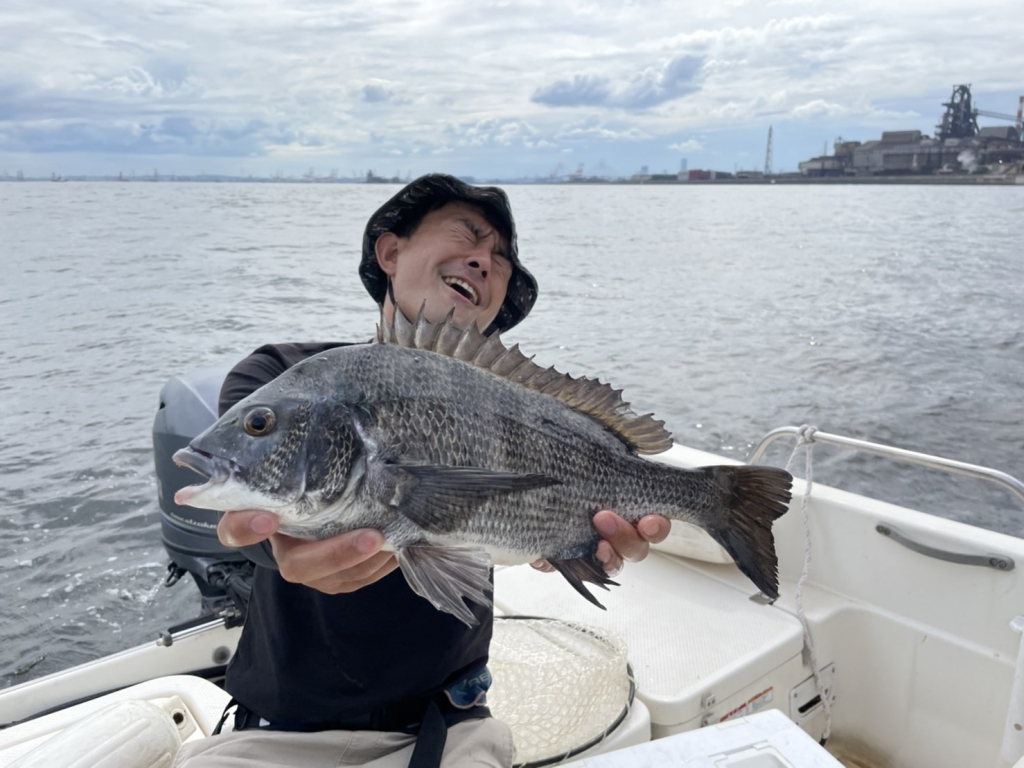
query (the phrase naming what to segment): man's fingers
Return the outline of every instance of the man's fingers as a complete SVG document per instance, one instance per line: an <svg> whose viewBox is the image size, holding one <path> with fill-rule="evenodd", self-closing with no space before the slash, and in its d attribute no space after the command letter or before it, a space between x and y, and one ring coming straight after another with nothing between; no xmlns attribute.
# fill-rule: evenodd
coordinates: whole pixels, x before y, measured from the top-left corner
<svg viewBox="0 0 1024 768"><path fill-rule="evenodd" d="M598 543L596 556L608 576L615 577L622 569L624 564L622 559L616 552L608 541L603 540Z"/></svg>
<svg viewBox="0 0 1024 768"><path fill-rule="evenodd" d="M261 510L238 510L225 512L220 518L217 528L218 539L224 546L236 548L253 545L264 540L277 531L279 523L277 518L274 514Z"/></svg>
<svg viewBox="0 0 1024 768"><path fill-rule="evenodd" d="M328 594L350 593L384 578L398 567L397 560L392 552L379 552L356 568L366 570L367 575L361 578L351 579L357 569L352 569L312 582L307 582L307 586Z"/></svg>
<svg viewBox="0 0 1024 768"><path fill-rule="evenodd" d="M598 512L593 519L593 523L604 539L621 559L632 562L644 559L648 555L649 544L640 534L635 527L613 512L606 510ZM600 560L600 548L597 556Z"/></svg>
<svg viewBox="0 0 1024 768"><path fill-rule="evenodd" d="M533 567L533 568L546 573L550 573L555 571L555 567L545 559L538 559L529 564Z"/></svg>
<svg viewBox="0 0 1024 768"><path fill-rule="evenodd" d="M667 537L671 530L671 521L660 515L647 515L638 522L637 527L642 537L647 541L651 543L660 543Z"/></svg>
<svg viewBox="0 0 1024 768"><path fill-rule="evenodd" d="M393 553L380 553L385 541L380 532L372 529L361 529L321 540L304 540L277 534L271 537L271 543L280 573L288 581L295 583L312 584L328 577L336 576L341 572L352 573L352 580L356 581L369 577L382 563L365 565L367 561L379 553L390 558Z"/></svg>

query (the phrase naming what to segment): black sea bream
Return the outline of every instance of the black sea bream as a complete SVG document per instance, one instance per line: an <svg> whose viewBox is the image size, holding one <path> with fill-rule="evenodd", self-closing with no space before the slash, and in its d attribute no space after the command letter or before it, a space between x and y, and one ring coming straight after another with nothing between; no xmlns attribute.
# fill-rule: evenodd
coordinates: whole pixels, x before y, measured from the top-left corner
<svg viewBox="0 0 1024 768"><path fill-rule="evenodd" d="M278 515L282 534L319 539L364 526L381 530L413 591L469 624L475 621L462 598L489 605L490 563L511 564L546 558L583 596L600 605L581 582L613 585L594 555L600 537L591 522L597 510L612 509L631 523L652 512L701 526L731 554L740 568L770 599L778 596L777 567L771 525L788 507L792 476L769 467L715 466L684 470L638 457L667 450L673 441L660 420L634 414L611 386L537 367L514 347L506 350L498 336L484 337L474 327L464 332L446 323L410 322L399 313L394 326L382 324L377 343L336 348L304 360L239 403L173 458L209 477L208 483L179 490L176 502L209 509L266 509Z"/></svg>

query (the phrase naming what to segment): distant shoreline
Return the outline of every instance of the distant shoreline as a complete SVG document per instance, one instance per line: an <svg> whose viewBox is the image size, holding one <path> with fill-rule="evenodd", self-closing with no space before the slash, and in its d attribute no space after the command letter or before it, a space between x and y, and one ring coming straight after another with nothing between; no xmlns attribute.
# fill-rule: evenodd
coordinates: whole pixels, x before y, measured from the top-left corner
<svg viewBox="0 0 1024 768"><path fill-rule="evenodd" d="M1024 186L1024 174L976 175L962 175L958 174L919 176L906 175L847 177L808 177L794 174L751 178L724 178L693 180L654 180L606 179L594 178L550 181L541 179L501 179L475 180L471 183L514 185L605 185L652 186L755 185L958 185L981 186ZM161 183L237 183L311 185L368 184L364 179L315 180L235 177L163 177L158 180L144 178L130 179L96 176L71 176L58 179L46 178L0 178L0 182L19 183L88 182L148 184ZM375 184L389 184L398 186L407 182L389 180L385 182L369 182Z"/></svg>
<svg viewBox="0 0 1024 768"><path fill-rule="evenodd" d="M659 181L631 182L627 181L620 183L646 185L652 184L667 185L771 185L775 184L798 185L940 185L1024 186L1024 174L1016 175L993 175L899 176L847 177L819 177L783 176L759 178L731 178L666 182Z"/></svg>

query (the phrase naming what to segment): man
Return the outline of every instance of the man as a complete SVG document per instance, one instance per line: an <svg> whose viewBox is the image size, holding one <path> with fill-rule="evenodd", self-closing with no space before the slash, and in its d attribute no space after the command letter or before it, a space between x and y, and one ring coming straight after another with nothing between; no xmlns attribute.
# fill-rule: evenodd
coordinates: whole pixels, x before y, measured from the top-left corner
<svg viewBox="0 0 1024 768"><path fill-rule="evenodd" d="M412 593L378 530L358 530L320 541L300 540L277 533L277 517L260 509L225 512L217 529L224 545L245 548L257 565L247 621L237 651L227 671L226 687L237 702L234 733L183 748L178 764L193 768L247 764L321 766L436 766L443 755L444 765L511 766L514 750L508 728L492 718L481 703L492 620L491 611L473 603L472 609L480 624L471 628ZM453 308L455 324L465 327L474 322L487 333L508 330L529 314L538 293L535 279L519 264L514 221L503 190L472 187L452 177L434 174L413 181L372 215L365 230L359 277L389 320L397 307L413 318L423 305L427 318L440 322ZM220 413L301 360L341 343L267 345L258 350L231 371L221 392ZM610 511L601 511L593 519L603 537L597 556L611 574L627 559L643 559L650 541L661 541L669 532L666 518L648 515L635 528Z"/></svg>

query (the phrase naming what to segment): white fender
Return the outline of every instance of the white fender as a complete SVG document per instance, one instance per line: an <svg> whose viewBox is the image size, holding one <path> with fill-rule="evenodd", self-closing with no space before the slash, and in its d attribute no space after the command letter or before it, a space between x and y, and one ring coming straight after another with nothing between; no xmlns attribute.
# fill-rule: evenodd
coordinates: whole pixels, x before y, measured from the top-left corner
<svg viewBox="0 0 1024 768"><path fill-rule="evenodd" d="M11 764L10 768L169 768L183 740L194 730L195 726L180 698L173 696L156 701L130 700L118 702L85 718L49 739Z"/></svg>

